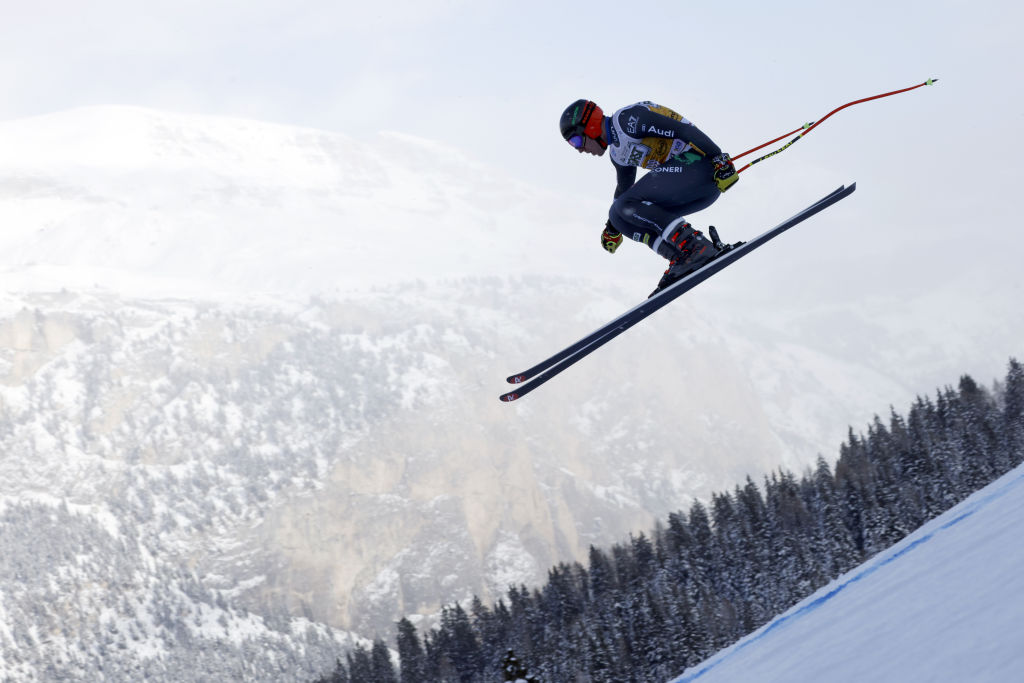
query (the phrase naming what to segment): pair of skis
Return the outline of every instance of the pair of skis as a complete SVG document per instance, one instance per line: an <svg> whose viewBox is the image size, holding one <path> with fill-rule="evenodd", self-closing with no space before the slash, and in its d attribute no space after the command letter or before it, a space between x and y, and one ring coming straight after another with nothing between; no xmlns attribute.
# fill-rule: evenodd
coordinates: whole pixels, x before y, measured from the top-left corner
<svg viewBox="0 0 1024 683"><path fill-rule="evenodd" d="M724 252L714 260L662 290L627 312L545 360L526 370L508 377L507 382L516 385L515 389L500 396L501 401L510 402L521 398L641 321L720 271L787 230L853 193L856 187L854 183L847 187L842 186L773 228L750 241Z"/></svg>

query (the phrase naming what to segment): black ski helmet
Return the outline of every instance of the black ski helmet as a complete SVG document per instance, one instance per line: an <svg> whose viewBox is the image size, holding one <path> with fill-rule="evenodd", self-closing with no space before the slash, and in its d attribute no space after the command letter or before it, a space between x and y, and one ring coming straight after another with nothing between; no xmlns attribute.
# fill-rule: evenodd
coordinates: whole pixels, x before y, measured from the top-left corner
<svg viewBox="0 0 1024 683"><path fill-rule="evenodd" d="M602 133L603 111L595 102L584 99L579 99L568 106L561 115L560 122L560 129L563 139L569 141L573 136L582 135L596 140L601 138Z"/></svg>

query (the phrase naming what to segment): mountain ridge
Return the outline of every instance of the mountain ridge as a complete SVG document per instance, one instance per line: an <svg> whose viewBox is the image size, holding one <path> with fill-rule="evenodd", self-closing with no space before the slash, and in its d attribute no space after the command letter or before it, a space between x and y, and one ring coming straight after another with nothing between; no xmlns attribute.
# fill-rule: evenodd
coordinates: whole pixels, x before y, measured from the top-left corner
<svg viewBox="0 0 1024 683"><path fill-rule="evenodd" d="M428 623L442 603L502 593L509 583L534 583L556 561L582 558L589 546L612 543L701 495L781 466L798 469L841 442L849 424L863 424L880 405L904 402L966 368L984 378L967 361L1001 367L1024 325L1020 314L993 321L1013 291L973 301L971 290L951 285L906 301L863 297L838 305L780 277L770 255L715 279L516 406L498 403L504 377L631 307L661 271L657 259L639 248L610 257L595 243L605 204L528 186L429 142L394 134L367 141L309 130L117 109L143 131L158 130L180 167L167 174L150 152L103 155L126 139L99 108L59 117L94 157L66 146L37 119L0 125L0 269L6 281L0 304L0 493L9 504L26 505L40 497L83 514L77 542L118 549L111 519L133 540L116 570L164 617L172 607L201 620L211 603L229 623L262 619L283 656L299 656L307 646L301 637L276 639L308 621L318 633L319 657L331 658L351 636L385 633L402 613ZM19 551L11 560L46 578L52 569L30 554L33 529L52 529L49 513L33 508L6 523ZM82 619L119 601L116 581L97 600L81 602ZM125 667L153 664L148 645L125 650ZM241 125L229 139L251 139L252 150L219 142L214 129ZM138 642L183 632L169 617ZM177 593L201 599L145 598L174 580ZM232 656L231 648L184 638L178 641ZM951 308L960 314L954 325L935 322ZM251 168L238 159L248 152L265 160Z"/></svg>

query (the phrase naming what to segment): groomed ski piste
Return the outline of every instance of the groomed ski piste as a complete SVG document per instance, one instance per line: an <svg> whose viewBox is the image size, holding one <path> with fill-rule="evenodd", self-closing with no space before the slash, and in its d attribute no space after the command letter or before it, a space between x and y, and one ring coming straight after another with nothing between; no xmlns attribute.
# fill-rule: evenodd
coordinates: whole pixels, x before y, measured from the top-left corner
<svg viewBox="0 0 1024 683"><path fill-rule="evenodd" d="M856 569L834 581L754 633L679 676L670 683L779 682L921 682L958 681L976 683L1024 680L1024 466L1020 466Z"/></svg>

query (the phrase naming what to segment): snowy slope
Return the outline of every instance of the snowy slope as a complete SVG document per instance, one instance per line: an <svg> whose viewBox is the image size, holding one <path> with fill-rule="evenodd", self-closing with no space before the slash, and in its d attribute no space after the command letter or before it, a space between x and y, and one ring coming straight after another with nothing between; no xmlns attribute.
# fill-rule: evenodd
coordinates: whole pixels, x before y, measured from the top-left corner
<svg viewBox="0 0 1024 683"><path fill-rule="evenodd" d="M1020 530L1024 524L1024 467L1019 467L869 561L826 586L756 632L680 676L672 683L754 681L766 683L799 681L860 682L962 681L1001 683L1020 679L1024 664L1024 632L1020 626L1024 608L1024 546Z"/></svg>

